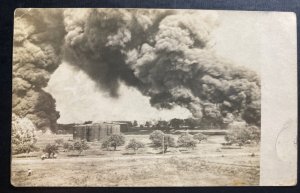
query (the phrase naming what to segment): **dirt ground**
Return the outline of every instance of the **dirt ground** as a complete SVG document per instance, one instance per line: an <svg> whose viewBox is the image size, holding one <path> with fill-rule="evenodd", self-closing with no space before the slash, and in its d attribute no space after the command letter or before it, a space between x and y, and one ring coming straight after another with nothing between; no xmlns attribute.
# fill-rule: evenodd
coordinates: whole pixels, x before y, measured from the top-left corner
<svg viewBox="0 0 300 193"><path fill-rule="evenodd" d="M126 150L124 146L118 147L117 151L107 151L100 148L100 143L89 143L90 149L83 152L80 156L75 152L60 152L57 159L51 159L41 160L39 157L43 152L35 152L33 153L13 156L12 160L11 177L11 183L15 186L228 186L259 185L259 145L250 146L226 148L221 145L224 141L224 136L210 136L207 142L198 144L196 148L192 149L178 148L170 148L168 152L163 155L160 148L157 149L150 147L150 141L147 135L135 135L126 135L127 142L132 138L142 141L146 144L146 148L140 149L136 154L131 150ZM37 145L42 147L56 139L63 139L66 141L72 137L69 135L54 135L52 136L40 136ZM28 177L28 169L32 170L32 174Z"/></svg>

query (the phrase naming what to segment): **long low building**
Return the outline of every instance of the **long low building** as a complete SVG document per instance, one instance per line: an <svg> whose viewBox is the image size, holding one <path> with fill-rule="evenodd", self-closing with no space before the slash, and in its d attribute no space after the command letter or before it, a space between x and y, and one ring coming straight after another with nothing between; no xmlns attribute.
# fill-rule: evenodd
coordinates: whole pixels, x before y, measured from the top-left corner
<svg viewBox="0 0 300 193"><path fill-rule="evenodd" d="M89 124L75 125L73 129L73 139L76 140L85 140L89 142L98 141L99 141L104 138L113 134L120 134L121 132L120 126L119 124L109 123L92 123L94 124Z"/></svg>

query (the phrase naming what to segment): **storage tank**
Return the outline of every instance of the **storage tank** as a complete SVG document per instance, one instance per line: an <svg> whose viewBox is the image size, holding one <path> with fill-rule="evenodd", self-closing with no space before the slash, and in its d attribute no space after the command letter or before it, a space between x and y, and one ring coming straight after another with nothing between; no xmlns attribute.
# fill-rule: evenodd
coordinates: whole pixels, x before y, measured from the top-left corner
<svg viewBox="0 0 300 193"><path fill-rule="evenodd" d="M86 130L85 126L79 125L75 126L74 125L73 135L73 139L76 140L86 140Z"/></svg>
<svg viewBox="0 0 300 193"><path fill-rule="evenodd" d="M99 124L99 128L98 126L99 132L98 139L100 140L106 137L107 136L107 132L106 125L102 123L103 124Z"/></svg>
<svg viewBox="0 0 300 193"><path fill-rule="evenodd" d="M110 134L120 134L120 125L115 124L113 125L112 126L112 133Z"/></svg>

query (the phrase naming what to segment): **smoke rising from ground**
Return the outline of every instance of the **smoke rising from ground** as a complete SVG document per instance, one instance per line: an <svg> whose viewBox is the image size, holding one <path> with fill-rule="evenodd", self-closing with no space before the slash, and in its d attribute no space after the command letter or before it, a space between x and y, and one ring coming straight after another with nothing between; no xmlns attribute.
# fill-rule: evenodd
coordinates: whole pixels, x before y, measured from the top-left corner
<svg viewBox="0 0 300 193"><path fill-rule="evenodd" d="M30 118L39 129L44 130L56 130L56 122L59 117L59 113L55 109L55 101L51 95L43 90L42 88L46 87L51 75L61 62L62 57L61 48L65 34L63 21L62 12L58 10L24 9L17 9L15 13L14 34L13 59L13 98L12 112L19 116Z"/></svg>
<svg viewBox="0 0 300 193"><path fill-rule="evenodd" d="M252 124L260 124L260 80L256 73L242 67L237 67L217 57L211 48L212 44L210 34L219 24L216 12L204 11L148 10L126 9L67 9L46 12L32 11L16 23L15 32L14 59L14 86L16 98L25 98L26 94L20 94L31 89L44 96L42 88L46 86L50 76L60 63L62 58L70 64L85 72L90 78L96 82L100 89L109 93L111 97L119 97L118 89L122 83L136 88L144 95L149 96L151 105L157 108L166 108L170 109L176 106L188 108L195 118L212 119L218 117L226 118L232 116L239 119L243 119ZM26 114L28 110L19 110ZM25 76L30 72L33 76ZM55 102L50 105L55 107ZM31 114L37 114L30 111Z"/></svg>
<svg viewBox="0 0 300 193"><path fill-rule="evenodd" d="M208 111L203 108L212 104L226 117L229 113L253 123L259 124L260 116L260 80L256 73L242 67L235 66L216 57L210 46L210 34L218 25L218 16L213 12L201 11L171 11L157 10L153 11L139 10L110 10L102 9L98 10L85 10L85 13L78 14L76 10L65 10L66 40L66 58L69 63L77 66L87 72L90 77L98 83L101 88L106 90L114 97L118 97L118 89L121 82L137 88L145 95L151 97L150 102L156 108L172 108L178 104L190 110L194 117L201 118L208 115L202 115Z"/></svg>

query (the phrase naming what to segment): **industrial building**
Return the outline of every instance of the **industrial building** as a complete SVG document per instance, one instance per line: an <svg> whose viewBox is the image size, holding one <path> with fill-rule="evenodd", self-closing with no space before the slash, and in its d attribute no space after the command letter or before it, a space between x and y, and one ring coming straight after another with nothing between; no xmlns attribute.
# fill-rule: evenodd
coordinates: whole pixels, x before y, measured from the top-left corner
<svg viewBox="0 0 300 193"><path fill-rule="evenodd" d="M73 128L73 139L76 140L85 140L89 142L99 141L104 138L113 134L119 134L121 133L120 128L121 127L120 124L110 123L93 123L91 124L87 124L75 125Z"/></svg>

